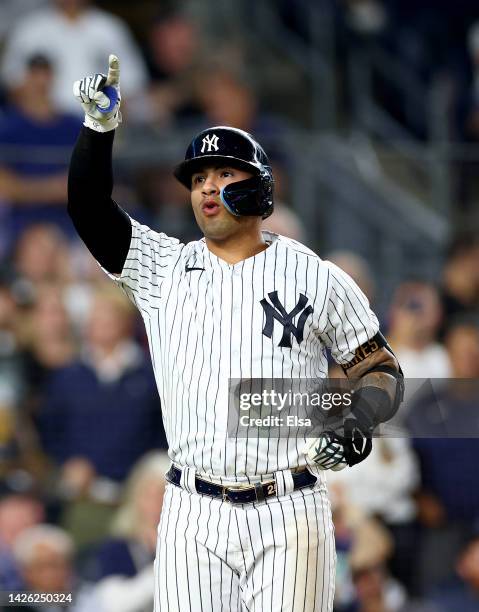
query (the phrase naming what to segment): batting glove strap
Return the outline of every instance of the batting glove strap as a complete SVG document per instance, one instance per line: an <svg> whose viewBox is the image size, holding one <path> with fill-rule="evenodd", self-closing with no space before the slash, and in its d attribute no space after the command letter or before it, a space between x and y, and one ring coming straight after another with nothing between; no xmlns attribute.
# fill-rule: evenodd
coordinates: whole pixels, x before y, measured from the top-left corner
<svg viewBox="0 0 479 612"><path fill-rule="evenodd" d="M371 452L372 448L372 437L371 430L364 430L355 418L347 418L344 423L344 436L335 431L325 431L313 443L307 451L307 457L323 470L328 470L339 471L346 467L355 465L366 459Z"/></svg>
<svg viewBox="0 0 479 612"><path fill-rule="evenodd" d="M350 467L359 463L368 457L372 449L372 429L364 429L355 418L347 418L344 424L344 437L341 439L344 447L344 455L346 463Z"/></svg>
<svg viewBox="0 0 479 612"><path fill-rule="evenodd" d="M119 109L115 115L108 119L99 120L86 113L83 125L95 131L104 133L112 130L116 129L122 120L121 111L120 113Z"/></svg>

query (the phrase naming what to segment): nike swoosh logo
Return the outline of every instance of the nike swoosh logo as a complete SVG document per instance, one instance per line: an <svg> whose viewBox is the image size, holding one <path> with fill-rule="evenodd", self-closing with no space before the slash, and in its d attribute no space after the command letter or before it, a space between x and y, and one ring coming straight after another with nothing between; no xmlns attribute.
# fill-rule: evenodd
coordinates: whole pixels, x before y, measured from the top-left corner
<svg viewBox="0 0 479 612"><path fill-rule="evenodd" d="M185 268L185 272L189 272L197 270L200 271L205 271L205 269L204 268L196 267L190 267L186 266Z"/></svg>

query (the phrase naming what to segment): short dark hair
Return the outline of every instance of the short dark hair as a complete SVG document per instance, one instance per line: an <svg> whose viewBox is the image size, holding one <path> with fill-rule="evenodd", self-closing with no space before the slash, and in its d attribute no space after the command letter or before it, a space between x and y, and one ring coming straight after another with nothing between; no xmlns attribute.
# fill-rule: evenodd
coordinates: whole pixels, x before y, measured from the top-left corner
<svg viewBox="0 0 479 612"><path fill-rule="evenodd" d="M447 328L445 334L446 339L452 333L459 328L465 327L470 328L474 328L479 331L479 310L471 310L464 312L460 313L452 317L447 323Z"/></svg>
<svg viewBox="0 0 479 612"><path fill-rule="evenodd" d="M471 249L479 246L479 231L474 229L470 230L463 230L456 234L451 240L447 249L446 254L447 259L451 259L464 254Z"/></svg>
<svg viewBox="0 0 479 612"><path fill-rule="evenodd" d="M27 58L26 64L29 69L37 68L52 69L52 62L50 58L46 55L42 53L35 53Z"/></svg>

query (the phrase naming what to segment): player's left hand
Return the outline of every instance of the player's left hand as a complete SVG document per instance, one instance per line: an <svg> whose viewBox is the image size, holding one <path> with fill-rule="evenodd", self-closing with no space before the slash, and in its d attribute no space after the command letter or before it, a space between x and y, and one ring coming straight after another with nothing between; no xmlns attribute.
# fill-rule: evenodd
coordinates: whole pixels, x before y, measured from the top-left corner
<svg viewBox="0 0 479 612"><path fill-rule="evenodd" d="M323 470L328 470L339 471L343 469L347 466L351 467L367 458L372 449L372 444L371 433L359 427L357 420L353 418L348 418L344 423L344 436L334 431L325 431L316 439L306 447L305 452L309 459L317 465Z"/></svg>

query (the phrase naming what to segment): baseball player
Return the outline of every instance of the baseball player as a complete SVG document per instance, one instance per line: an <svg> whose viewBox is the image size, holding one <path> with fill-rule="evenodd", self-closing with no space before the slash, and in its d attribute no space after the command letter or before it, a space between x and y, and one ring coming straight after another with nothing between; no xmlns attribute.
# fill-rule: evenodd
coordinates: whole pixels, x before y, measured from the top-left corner
<svg viewBox="0 0 479 612"><path fill-rule="evenodd" d="M353 466L370 454L373 428L393 416L399 403L402 378L398 364L379 331L378 321L363 294L348 276L298 242L261 230L261 222L273 212L273 176L265 152L252 136L234 127L215 126L196 135L173 174L190 192L193 211L205 238L187 244L137 223L112 200L112 149L114 134L120 122L119 60L111 55L108 76L98 74L74 83L74 93L85 110L85 121L72 156L69 179L69 212L80 236L108 275L119 284L139 309L145 325L162 408L172 464L159 527L155 571L155 612L259 611L330 612L333 607L335 552L331 514L322 470ZM313 441L291 437L228 437L228 396L230 379L275 379L326 378L328 370L325 346L351 378L358 378L351 413L340 429L325 431Z"/></svg>

